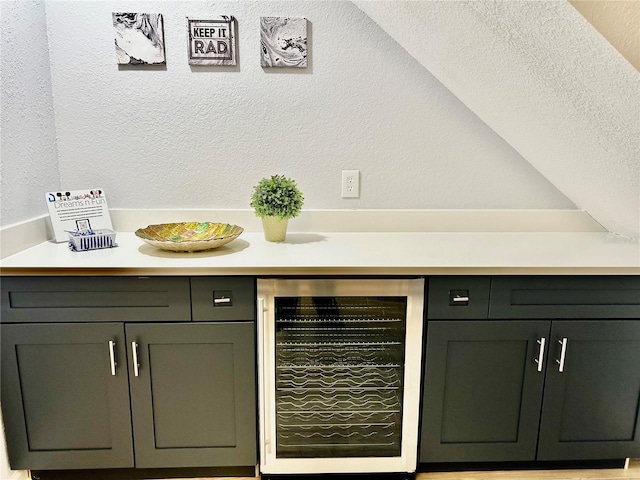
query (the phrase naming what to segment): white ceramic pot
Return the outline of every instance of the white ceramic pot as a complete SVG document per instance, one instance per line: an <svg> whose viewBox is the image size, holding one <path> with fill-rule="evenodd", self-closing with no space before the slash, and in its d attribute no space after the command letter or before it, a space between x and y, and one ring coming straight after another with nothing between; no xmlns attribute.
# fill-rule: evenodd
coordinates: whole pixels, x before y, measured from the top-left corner
<svg viewBox="0 0 640 480"><path fill-rule="evenodd" d="M268 217L262 217L262 221L265 239L266 240L272 242L281 242L285 240L288 222L288 218L282 219L278 217Z"/></svg>

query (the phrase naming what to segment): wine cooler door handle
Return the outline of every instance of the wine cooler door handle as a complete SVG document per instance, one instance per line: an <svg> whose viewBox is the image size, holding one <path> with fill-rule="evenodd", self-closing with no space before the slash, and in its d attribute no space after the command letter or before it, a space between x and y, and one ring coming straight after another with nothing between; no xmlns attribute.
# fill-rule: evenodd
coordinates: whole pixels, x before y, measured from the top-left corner
<svg viewBox="0 0 640 480"><path fill-rule="evenodd" d="M544 352L545 354L546 337L542 337L536 341L539 345L539 347L538 358L534 360L537 364L537 370L538 372L542 372L543 368Z"/></svg>
<svg viewBox="0 0 640 480"><path fill-rule="evenodd" d="M133 360L134 374L137 378L139 375L139 371L140 365L138 357L138 344L134 340L131 344Z"/></svg>
<svg viewBox="0 0 640 480"><path fill-rule="evenodd" d="M115 356L115 342L111 340L107 343L109 344L110 366L111 375L114 376L116 375L116 370L117 364Z"/></svg>
<svg viewBox="0 0 640 480"><path fill-rule="evenodd" d="M561 345L561 350L560 359L557 359L556 362L559 365L558 370L561 373L565 372L564 371L566 355L567 345L568 340L565 336L562 339L557 342Z"/></svg>
<svg viewBox="0 0 640 480"><path fill-rule="evenodd" d="M266 460L266 454L271 453L271 407L269 399L269 393L271 389L268 380L270 376L269 351L269 346L270 339L268 333L268 322L265 318L265 298L258 298L258 326L259 342L261 349L261 354L259 364L260 381L262 386L263 426L262 430L263 434L263 438L261 444L262 454L262 458Z"/></svg>

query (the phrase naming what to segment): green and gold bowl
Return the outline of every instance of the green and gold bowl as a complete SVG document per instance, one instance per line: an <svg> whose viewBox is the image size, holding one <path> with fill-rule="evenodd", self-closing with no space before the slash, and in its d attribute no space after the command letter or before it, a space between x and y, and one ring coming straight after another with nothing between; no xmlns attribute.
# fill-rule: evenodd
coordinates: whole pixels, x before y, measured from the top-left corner
<svg viewBox="0 0 640 480"><path fill-rule="evenodd" d="M224 223L202 222L182 222L151 225L137 230L134 234L147 243L160 249L174 251L189 252L205 250L216 248L230 242L239 236L243 231L243 227Z"/></svg>

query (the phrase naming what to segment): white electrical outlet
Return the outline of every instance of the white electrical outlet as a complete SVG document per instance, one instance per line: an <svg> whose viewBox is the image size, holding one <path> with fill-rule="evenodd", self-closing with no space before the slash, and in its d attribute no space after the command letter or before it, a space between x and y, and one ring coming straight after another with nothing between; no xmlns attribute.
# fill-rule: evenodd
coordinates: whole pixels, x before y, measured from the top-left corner
<svg viewBox="0 0 640 480"><path fill-rule="evenodd" d="M342 173L341 194L342 198L360 198L360 174L359 170L343 170Z"/></svg>

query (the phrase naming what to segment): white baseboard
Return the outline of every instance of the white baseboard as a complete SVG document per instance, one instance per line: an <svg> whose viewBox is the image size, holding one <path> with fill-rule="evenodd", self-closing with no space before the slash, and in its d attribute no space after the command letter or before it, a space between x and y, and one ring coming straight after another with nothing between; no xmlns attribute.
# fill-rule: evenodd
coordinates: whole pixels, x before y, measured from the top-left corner
<svg viewBox="0 0 640 480"><path fill-rule="evenodd" d="M12 471L12 473L8 480L29 480L29 476L27 471Z"/></svg>

